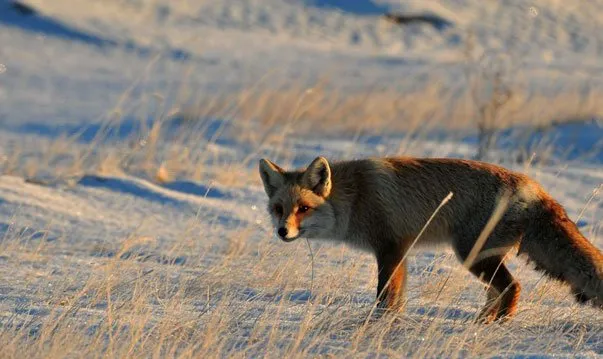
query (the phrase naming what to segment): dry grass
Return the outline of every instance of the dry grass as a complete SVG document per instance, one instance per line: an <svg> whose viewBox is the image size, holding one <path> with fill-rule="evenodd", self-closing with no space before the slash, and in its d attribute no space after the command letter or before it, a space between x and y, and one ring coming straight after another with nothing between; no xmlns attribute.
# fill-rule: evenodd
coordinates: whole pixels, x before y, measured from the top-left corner
<svg viewBox="0 0 603 359"><path fill-rule="evenodd" d="M214 172L215 168L242 170L260 154L269 151L272 155L292 156L288 151L289 140L319 136L342 135L357 139L363 136L397 136L418 141L432 131L452 131L450 135L476 133L481 124L484 110L475 98L485 84L473 81L468 89L463 82L457 87L444 86L435 79L427 88L404 92L385 90L346 93L332 88L325 79L314 85L276 89L258 85L238 92L194 96L183 90L178 101L167 105L163 96L153 93L134 98L127 91L102 122L86 127L72 135L51 139L36 137L21 139L4 150L8 152L0 158L0 167L3 174L15 174L31 178L42 177L61 180L77 178L85 173L96 172L106 174L131 173L162 182L180 178L199 180L217 179L226 184L239 180L235 177L224 178L223 171ZM544 131L554 123L603 117L603 106L596 100L602 91L593 86L587 91L569 88L561 93L537 95L517 84L507 90L513 93L502 108L497 108L495 120L489 118L488 128L493 131L520 125L536 131ZM229 148L218 143L225 140L233 141L249 150L244 158L225 160ZM408 150L407 141L401 141L398 150L390 154L403 154ZM81 134L89 130L89 134L81 141Z"/></svg>
<svg viewBox="0 0 603 359"><path fill-rule="evenodd" d="M441 84L434 78L434 83L419 90L400 93L389 89L344 94L323 83L305 87L279 90L267 89L252 93L243 91L216 98L203 99L187 110L199 117L230 118L229 113L234 113L239 123L251 121L263 126L259 132L241 134L251 141L257 141L259 133L274 126L282 126L288 123L295 128L296 133L313 133L318 127L321 133L353 133L382 134L386 131L411 132L428 127L447 129L474 129L481 114L475 103L473 91L483 91L479 96L491 96L482 84L472 84L471 93L465 83L452 87ZM521 125L539 127L570 120L581 120L603 115L603 108L596 99L603 93L603 89L592 87L586 96L577 88L554 94L530 94L530 90L521 83L510 89L514 95L499 112L493 127L500 128Z"/></svg>
<svg viewBox="0 0 603 359"><path fill-rule="evenodd" d="M603 342L600 313L574 305L567 290L529 273L530 269L520 264L514 268L524 287L519 314L510 324L481 326L472 322L484 300L481 285L462 269L450 253L427 260L425 254L412 264L406 312L370 319L376 284L375 266L371 257L340 247L315 247L316 279L310 284L310 267L304 242L284 246L268 239L269 235L253 226L231 229L221 238L192 222L166 244L134 232L126 238L107 238L104 243L46 241L43 234L9 230L0 244L1 277L7 279L2 287L3 307L14 309L1 314L0 343L3 358L70 357L270 357L480 357L526 353L548 354L601 349ZM181 104L133 121L138 110L134 105L128 113L116 108L101 127L105 130L133 123L137 129L120 139L104 136L102 129L91 141L79 142L77 136L44 141L35 138L35 146L14 146L4 158L2 173L20 175L43 183L74 180L87 173L118 174L125 172L163 183L180 178L243 188L258 182L254 164L260 153L292 158L288 138L316 133L347 133L355 136L396 132L421 135L431 128L474 128L477 115L462 87L446 88L436 82L427 89L403 94L380 91L344 95L325 84L280 90L255 88L239 92L182 100ZM499 112L497 126L549 124L555 120L603 113L594 90L586 98L571 91L552 96L527 96L519 86L510 102ZM229 154L227 145L219 145L222 139L234 139L244 150L243 156ZM163 109L162 97L153 95L132 102L147 105L152 96ZM146 260L145 253L160 253L166 260ZM186 256L186 263L175 263L172 259ZM392 155L406 151L402 144ZM201 216L200 223L212 221Z"/></svg>
<svg viewBox="0 0 603 359"><path fill-rule="evenodd" d="M114 256L90 256L85 253L60 255L67 248L59 241L41 245L46 241L28 239L18 235L6 238L2 243L3 278L10 278L10 289L3 288L4 300L14 303L15 311L3 314L0 342L5 358L72 357L271 357L368 357L377 355L400 357L482 357L494 354L506 356L516 353L567 353L600 347L603 337L595 311L574 305L567 290L530 274L531 270L521 264L514 270L524 286L519 314L513 321L502 325L479 325L472 322L484 297L481 287L448 253L426 261L411 261L411 276L405 313L368 318L373 303L376 269L371 257L340 247L316 247L316 277L310 294L310 269L304 242L285 246L263 238L257 242L257 232L244 230L231 238L225 249L216 250L202 240L183 247L193 233L178 233L166 252L174 256L186 251L188 260L182 265L159 263L135 255L158 248L154 240L134 234L123 240L109 240L107 244Z"/></svg>

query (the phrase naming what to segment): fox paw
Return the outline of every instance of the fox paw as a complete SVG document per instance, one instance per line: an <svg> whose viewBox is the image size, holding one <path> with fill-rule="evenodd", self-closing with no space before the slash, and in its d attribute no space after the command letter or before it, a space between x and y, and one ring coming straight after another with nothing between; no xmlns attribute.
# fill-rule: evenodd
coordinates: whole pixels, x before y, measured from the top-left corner
<svg viewBox="0 0 603 359"><path fill-rule="evenodd" d="M499 320L498 313L499 309L500 308L496 305L492 306L487 306L484 308L482 310L479 314L475 321L476 323L483 324L489 324L495 321Z"/></svg>

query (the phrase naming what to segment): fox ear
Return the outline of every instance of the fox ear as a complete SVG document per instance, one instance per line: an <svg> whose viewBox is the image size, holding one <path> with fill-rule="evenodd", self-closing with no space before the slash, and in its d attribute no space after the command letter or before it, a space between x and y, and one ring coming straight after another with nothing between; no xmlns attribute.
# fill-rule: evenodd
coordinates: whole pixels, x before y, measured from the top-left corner
<svg viewBox="0 0 603 359"><path fill-rule="evenodd" d="M261 159L259 162L259 170L261 178L262 179L266 194L270 197L275 193L278 188L284 184L283 174L284 170L272 162L266 159Z"/></svg>
<svg viewBox="0 0 603 359"><path fill-rule="evenodd" d="M329 196L332 187L331 178L331 172L329 164L326 158L322 157L317 157L308 167L302 177L302 183L318 195L325 198Z"/></svg>

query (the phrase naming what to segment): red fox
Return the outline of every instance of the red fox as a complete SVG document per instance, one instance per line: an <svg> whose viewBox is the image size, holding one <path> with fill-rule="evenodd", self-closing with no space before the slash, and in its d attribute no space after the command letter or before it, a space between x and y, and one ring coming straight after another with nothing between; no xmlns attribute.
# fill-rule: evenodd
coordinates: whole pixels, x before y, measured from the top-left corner
<svg viewBox="0 0 603 359"><path fill-rule="evenodd" d="M259 170L268 198L268 209L279 238L288 243L301 237L336 240L375 253L378 269L377 306L386 310L401 310L406 274L406 254L421 231L417 244L450 243L459 259L464 263L493 213L503 192L510 193L506 208L480 248L476 261L469 265L470 272L487 284L487 302L477 318L484 322L509 318L515 313L521 287L504 264L505 254L515 247L520 254L526 254L536 267L555 279L568 283L578 301L603 308L603 254L585 238L560 204L544 191L540 185L526 176L495 165L471 160L424 158L382 158L330 163L323 157L318 157L304 170L286 171L268 160L260 159ZM429 225L425 225L441 202L451 191L454 196L433 218Z"/></svg>

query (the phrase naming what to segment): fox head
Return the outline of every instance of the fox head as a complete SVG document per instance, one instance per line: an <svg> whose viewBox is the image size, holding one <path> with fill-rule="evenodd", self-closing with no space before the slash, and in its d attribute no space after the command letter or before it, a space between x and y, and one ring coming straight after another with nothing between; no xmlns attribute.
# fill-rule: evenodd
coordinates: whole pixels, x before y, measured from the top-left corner
<svg viewBox="0 0 603 359"><path fill-rule="evenodd" d="M304 170L286 171L267 159L260 159L259 170L266 193L269 197L268 206L268 211L271 216L273 224L278 235L284 242L291 242L300 237L311 238L328 237L332 232L335 225L335 217L332 205L328 200L332 190L331 171L328 161L323 157L318 157Z"/></svg>

